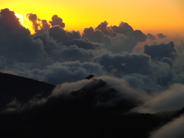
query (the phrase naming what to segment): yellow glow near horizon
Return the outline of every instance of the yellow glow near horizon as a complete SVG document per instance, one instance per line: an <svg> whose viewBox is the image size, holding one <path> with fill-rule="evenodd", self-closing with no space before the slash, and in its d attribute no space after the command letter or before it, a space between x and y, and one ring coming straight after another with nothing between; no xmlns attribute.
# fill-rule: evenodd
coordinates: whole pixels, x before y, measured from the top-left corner
<svg viewBox="0 0 184 138"><path fill-rule="evenodd" d="M28 18L26 14L23 14L25 15L16 13L14 14L18 17L16 18L19 18L19 20L21 24L21 25L30 30L30 33L33 34L35 33L35 29L34 31L32 23Z"/></svg>
<svg viewBox="0 0 184 138"><path fill-rule="evenodd" d="M126 22L131 25L134 29L138 29L144 32L152 32L175 33L182 34L184 31L184 4L183 0L139 0L99 0L88 1L84 0L62 0L64 1L56 0L46 0L48 1L42 0L37 1L35 0L29 0L25 1L21 0L2 0L1 2L0 9L7 8L11 9L20 14L31 13L37 14L37 16L41 19L51 20L52 16L55 14L62 18L66 26L65 29L68 30L78 30L82 31L85 28L90 26L95 27L102 22L106 20L110 25L119 25L120 21Z"/></svg>

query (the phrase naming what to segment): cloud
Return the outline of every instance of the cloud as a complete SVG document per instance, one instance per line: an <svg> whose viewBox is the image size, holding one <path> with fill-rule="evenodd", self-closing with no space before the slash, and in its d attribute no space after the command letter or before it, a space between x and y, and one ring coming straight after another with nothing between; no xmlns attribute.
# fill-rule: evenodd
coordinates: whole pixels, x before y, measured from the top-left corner
<svg viewBox="0 0 184 138"><path fill-rule="evenodd" d="M12 99L6 106L6 110L5 108L4 112L9 112L16 111L21 105L21 104L16 98L12 98Z"/></svg>
<svg viewBox="0 0 184 138"><path fill-rule="evenodd" d="M161 33L160 33L156 35L158 36L157 37L161 39L168 37L167 36Z"/></svg>
<svg viewBox="0 0 184 138"><path fill-rule="evenodd" d="M59 17L57 15L53 15L52 20L51 22L50 20L51 25L53 26L57 26L57 25L61 27L62 28L66 27L65 26L65 23L63 23L63 20Z"/></svg>
<svg viewBox="0 0 184 138"><path fill-rule="evenodd" d="M79 32L74 32L76 31L70 32L65 31L63 28L62 28L58 26L55 26L49 29L49 34L52 38L58 42L63 42L64 43L71 40L72 39L79 39L81 37Z"/></svg>
<svg viewBox="0 0 184 138"><path fill-rule="evenodd" d="M128 79L132 87L136 87L139 89L152 92L157 90L159 86L164 88L176 82L183 82L182 67L181 61L182 56L178 54L173 43L153 45L151 46L145 46L145 53L132 53L132 49L134 49L137 43L141 43L148 39L146 35L141 30L135 30L127 23L121 22L119 26L108 26L108 23L105 21L101 23L94 29L92 27L84 29L82 36L78 31L72 31L70 32L57 25L51 25L45 20L39 19L36 14L29 13L30 20L35 23L35 25L38 30L34 35L30 35L29 31L21 25L16 17L14 12L4 8L1 12L0 23L2 27L0 27L0 55L0 70L3 72L7 72L48 82L54 84L66 81L70 82L79 80L86 77L90 74L99 75L106 75L115 76L119 78L123 77L125 75L130 75ZM154 86L157 88L152 90L141 85L135 85L138 80L142 80L143 84L145 83L144 79L148 81L147 85ZM84 63L97 68L92 71L88 68L84 67ZM133 77L137 78L135 82L131 82ZM63 78L57 75L55 74L64 74ZM57 17L59 23L61 23L60 17ZM72 66L77 70L72 72ZM133 75L137 73L137 77ZM13 21L10 23L10 19ZM67 64L71 62L71 65Z"/></svg>
<svg viewBox="0 0 184 138"><path fill-rule="evenodd" d="M153 59L159 60L165 57L168 57L173 59L177 57L178 55L177 51L174 46L174 43L172 42L170 42L166 44L163 43L158 45L154 45L150 46L146 45L144 47L144 53L145 53L151 56L152 60Z"/></svg>
<svg viewBox="0 0 184 138"><path fill-rule="evenodd" d="M180 40L180 44L176 46L176 48L180 54L183 54L184 48L184 40Z"/></svg>
<svg viewBox="0 0 184 138"><path fill-rule="evenodd" d="M94 59L95 62L98 63L103 66L104 70L105 70L112 73L113 75L113 73L117 76L121 76L125 74L136 73L146 73L146 69L148 72L149 66L149 60L150 60L149 56L143 54L137 55L139 54L130 54L125 52L121 54L107 54L101 55L101 56Z"/></svg>
<svg viewBox="0 0 184 138"><path fill-rule="evenodd" d="M32 70L25 74L31 74L37 78L38 77L42 80L43 80L52 84L59 84L65 82L70 82L80 80L86 78L89 74L100 75L105 74L105 73L102 69L100 65L93 63L88 62L82 63L75 61L77 62L65 62L63 63L57 62L51 65L47 66L47 68L43 70L41 69Z"/></svg>
<svg viewBox="0 0 184 138"><path fill-rule="evenodd" d="M165 137L170 138L180 138L184 137L184 133L183 129L184 125L184 116L181 116L173 120L157 130L151 134L150 138L167 138Z"/></svg>
<svg viewBox="0 0 184 138"><path fill-rule="evenodd" d="M126 75L122 77L130 84L130 86L136 89L140 89L148 93L153 93L159 91L163 90L162 89L162 87L154 82L149 76L138 74L128 74L130 75Z"/></svg>
<svg viewBox="0 0 184 138"><path fill-rule="evenodd" d="M127 23L123 22L122 22L118 25L120 26L113 26L111 27L114 32L119 33L125 34L129 32L133 32L134 31L132 27Z"/></svg>
<svg viewBox="0 0 184 138"><path fill-rule="evenodd" d="M107 27L108 23L105 21L100 24L94 29L92 27L88 28L85 28L81 37L89 39L91 41L102 43L103 43L105 48L115 53L120 53L123 51L131 52L133 48L137 45L138 42L142 42L146 40L147 38L147 37L144 33L139 30L136 30L134 31L131 26L126 23L122 22L121 22L119 26L113 26Z"/></svg>
<svg viewBox="0 0 184 138"><path fill-rule="evenodd" d="M113 35L113 30L109 27L107 27L108 23L105 21L103 22L96 27L95 30L99 30L103 32L104 34L109 35Z"/></svg>
<svg viewBox="0 0 184 138"><path fill-rule="evenodd" d="M31 22L32 22L33 26L33 28L35 31L36 32L41 29L41 21L37 16L36 14L29 13L26 15Z"/></svg>
<svg viewBox="0 0 184 138"><path fill-rule="evenodd" d="M30 36L30 32L27 29L20 25L18 17L17 19L14 12L7 9L5 9L0 11L2 12L0 13L2 17L0 20L1 27L0 30L0 43L1 47L0 48L0 52L1 56L10 57L19 61L23 62L32 61L38 59L44 58L46 55L46 53L44 51L44 46L41 40L35 40Z"/></svg>
<svg viewBox="0 0 184 138"><path fill-rule="evenodd" d="M72 92L77 91L81 89L85 86L92 82L92 80L83 79L85 80L81 80L76 82L69 82L71 83L67 82L69 83L66 82L56 86L54 90L52 91L51 96L55 96L64 95L62 94L66 95L70 95L71 93Z"/></svg>
<svg viewBox="0 0 184 138"><path fill-rule="evenodd" d="M16 98L13 98L6 106L3 111L3 113L20 112L28 111L31 112L31 111L35 112L34 108L35 109L40 108L46 109L53 104L59 100L60 101L65 103L64 106L67 107L69 102L69 104L70 104L74 103L71 101L76 101L81 100L75 104L75 107L82 109L84 108L82 107L89 107L91 108L87 110L95 109L108 108L114 107L115 109L119 107L123 108L123 110L127 110L127 111L134 107L138 104L142 103L143 99L147 99L147 94L142 91L132 89L126 81L126 80L122 79L118 79L114 77L105 76L101 76L99 77L94 77L90 79L83 79L79 81L71 82L65 82L56 86L54 90L51 93L51 94L46 97L45 97L40 94L35 95L28 101L24 103L20 103ZM59 103L58 103L60 107L63 104ZM75 110L72 106L71 110ZM83 104L82 106L80 103L81 101ZM52 100L55 99L54 101Z"/></svg>
<svg viewBox="0 0 184 138"><path fill-rule="evenodd" d="M124 103L129 102L127 103L131 104L126 107L134 105L134 107L137 103L142 102L143 99L147 98L147 94L142 91L138 91L131 88L127 82L123 79L118 79L114 77L105 76L101 76L99 77L94 77L91 79L84 79L76 82L64 83L57 85L50 96L58 97L62 95L71 96L77 99L89 99L88 103L89 102L90 102L94 108L103 107L115 107Z"/></svg>
<svg viewBox="0 0 184 138"><path fill-rule="evenodd" d="M148 39L153 40L157 39L156 38L155 36L149 33L147 35Z"/></svg>
<svg viewBox="0 0 184 138"><path fill-rule="evenodd" d="M51 27L50 26L48 22L46 21L48 20L42 20L42 29L47 30Z"/></svg>
<svg viewBox="0 0 184 138"><path fill-rule="evenodd" d="M173 84L170 88L165 90L165 91L155 93L153 96L151 96L149 100L145 102L142 106L139 107L135 110L142 112L153 113L167 111L174 111L181 110L184 106L183 98L184 96L184 91L183 93L184 85L182 84Z"/></svg>
<svg viewBox="0 0 184 138"><path fill-rule="evenodd" d="M106 37L102 31L97 29L98 30L94 30L91 26L90 28L85 28L83 32L82 37L83 37L95 42L104 43L107 41L108 42L109 41L107 37L107 35Z"/></svg>

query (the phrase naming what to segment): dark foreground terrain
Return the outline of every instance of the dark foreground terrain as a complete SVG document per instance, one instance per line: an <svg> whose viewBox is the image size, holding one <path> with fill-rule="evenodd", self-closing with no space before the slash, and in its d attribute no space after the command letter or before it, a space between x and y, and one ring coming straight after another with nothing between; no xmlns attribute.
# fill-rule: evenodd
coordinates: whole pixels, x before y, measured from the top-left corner
<svg viewBox="0 0 184 138"><path fill-rule="evenodd" d="M62 94L58 96L49 96L54 88L54 86L49 84L16 76L1 73L0 76L1 89L0 94L0 105L1 109L0 120L0 137L5 138L9 137L12 138L16 137L17 138L21 137L28 138L50 138L73 137L98 138L148 138L151 132L167 123L174 118L175 118L184 112L182 110L172 114L167 115L153 114L143 114L130 112L139 101L130 101L125 98L122 99L113 106L113 99L119 98L119 92L113 88L107 87L107 83L102 80L93 80L90 84L85 86L81 89L76 91L73 91L69 94ZM40 104L39 101L43 101L45 96L46 101ZM91 76L85 79L92 79L92 76Z"/></svg>

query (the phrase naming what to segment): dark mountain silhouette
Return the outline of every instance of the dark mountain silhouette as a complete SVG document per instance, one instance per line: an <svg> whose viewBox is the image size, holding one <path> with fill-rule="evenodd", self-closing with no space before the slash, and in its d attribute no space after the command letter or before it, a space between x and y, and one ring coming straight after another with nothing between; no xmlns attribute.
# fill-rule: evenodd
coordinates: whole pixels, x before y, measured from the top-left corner
<svg viewBox="0 0 184 138"><path fill-rule="evenodd" d="M50 96L45 104L37 106L16 112L0 113L0 137L4 138L11 137L42 138L76 137L99 138L117 138L121 137L132 138L148 138L152 131L162 126L173 119L183 113L183 110L177 112L170 115L148 114L133 113L129 111L136 106L137 102L122 97L120 101L114 101L115 105L113 104L109 106L112 100L120 97L119 92L113 88L108 87L106 82L100 79L94 79L91 83L76 91L71 92L69 95L62 94L58 96ZM1 77L0 80L2 85L1 90L3 90L2 94L4 98L1 95L1 103L5 104L11 97L16 97L20 102L25 102L36 94L43 93L43 96L48 96L51 92L54 86L49 84L11 75L1 73ZM91 79L95 76L90 75L87 79Z"/></svg>
<svg viewBox="0 0 184 138"><path fill-rule="evenodd" d="M13 98L16 98L19 102L23 103L28 101L30 99L35 95L38 94L42 94L42 96L48 96L55 86L53 85L26 78L13 75L10 74L0 73L0 109L10 102Z"/></svg>

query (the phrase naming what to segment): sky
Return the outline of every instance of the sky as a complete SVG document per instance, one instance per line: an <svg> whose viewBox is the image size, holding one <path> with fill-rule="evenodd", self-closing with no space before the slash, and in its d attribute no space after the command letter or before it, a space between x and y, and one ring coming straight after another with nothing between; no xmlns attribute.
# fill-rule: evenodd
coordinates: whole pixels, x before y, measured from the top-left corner
<svg viewBox="0 0 184 138"><path fill-rule="evenodd" d="M22 0L2 0L0 3L0 9L8 8L14 11L19 14L33 13L37 15L40 19L45 19L49 21L54 14L56 14L63 19L66 24L66 30L79 30L81 33L84 28L91 26L95 28L100 22L107 21L111 25L118 25L121 21L129 23L135 29L139 29L146 33L157 33L160 31L164 33L171 34L183 34L184 28L184 4L183 0L148 0L150 1L144 0L112 0L114 1L108 0L95 0L91 1L81 0L75 1L77 0L62 0L64 1L56 0L46 0L48 1L42 0L37 1L35 0L27 0L26 2Z"/></svg>

